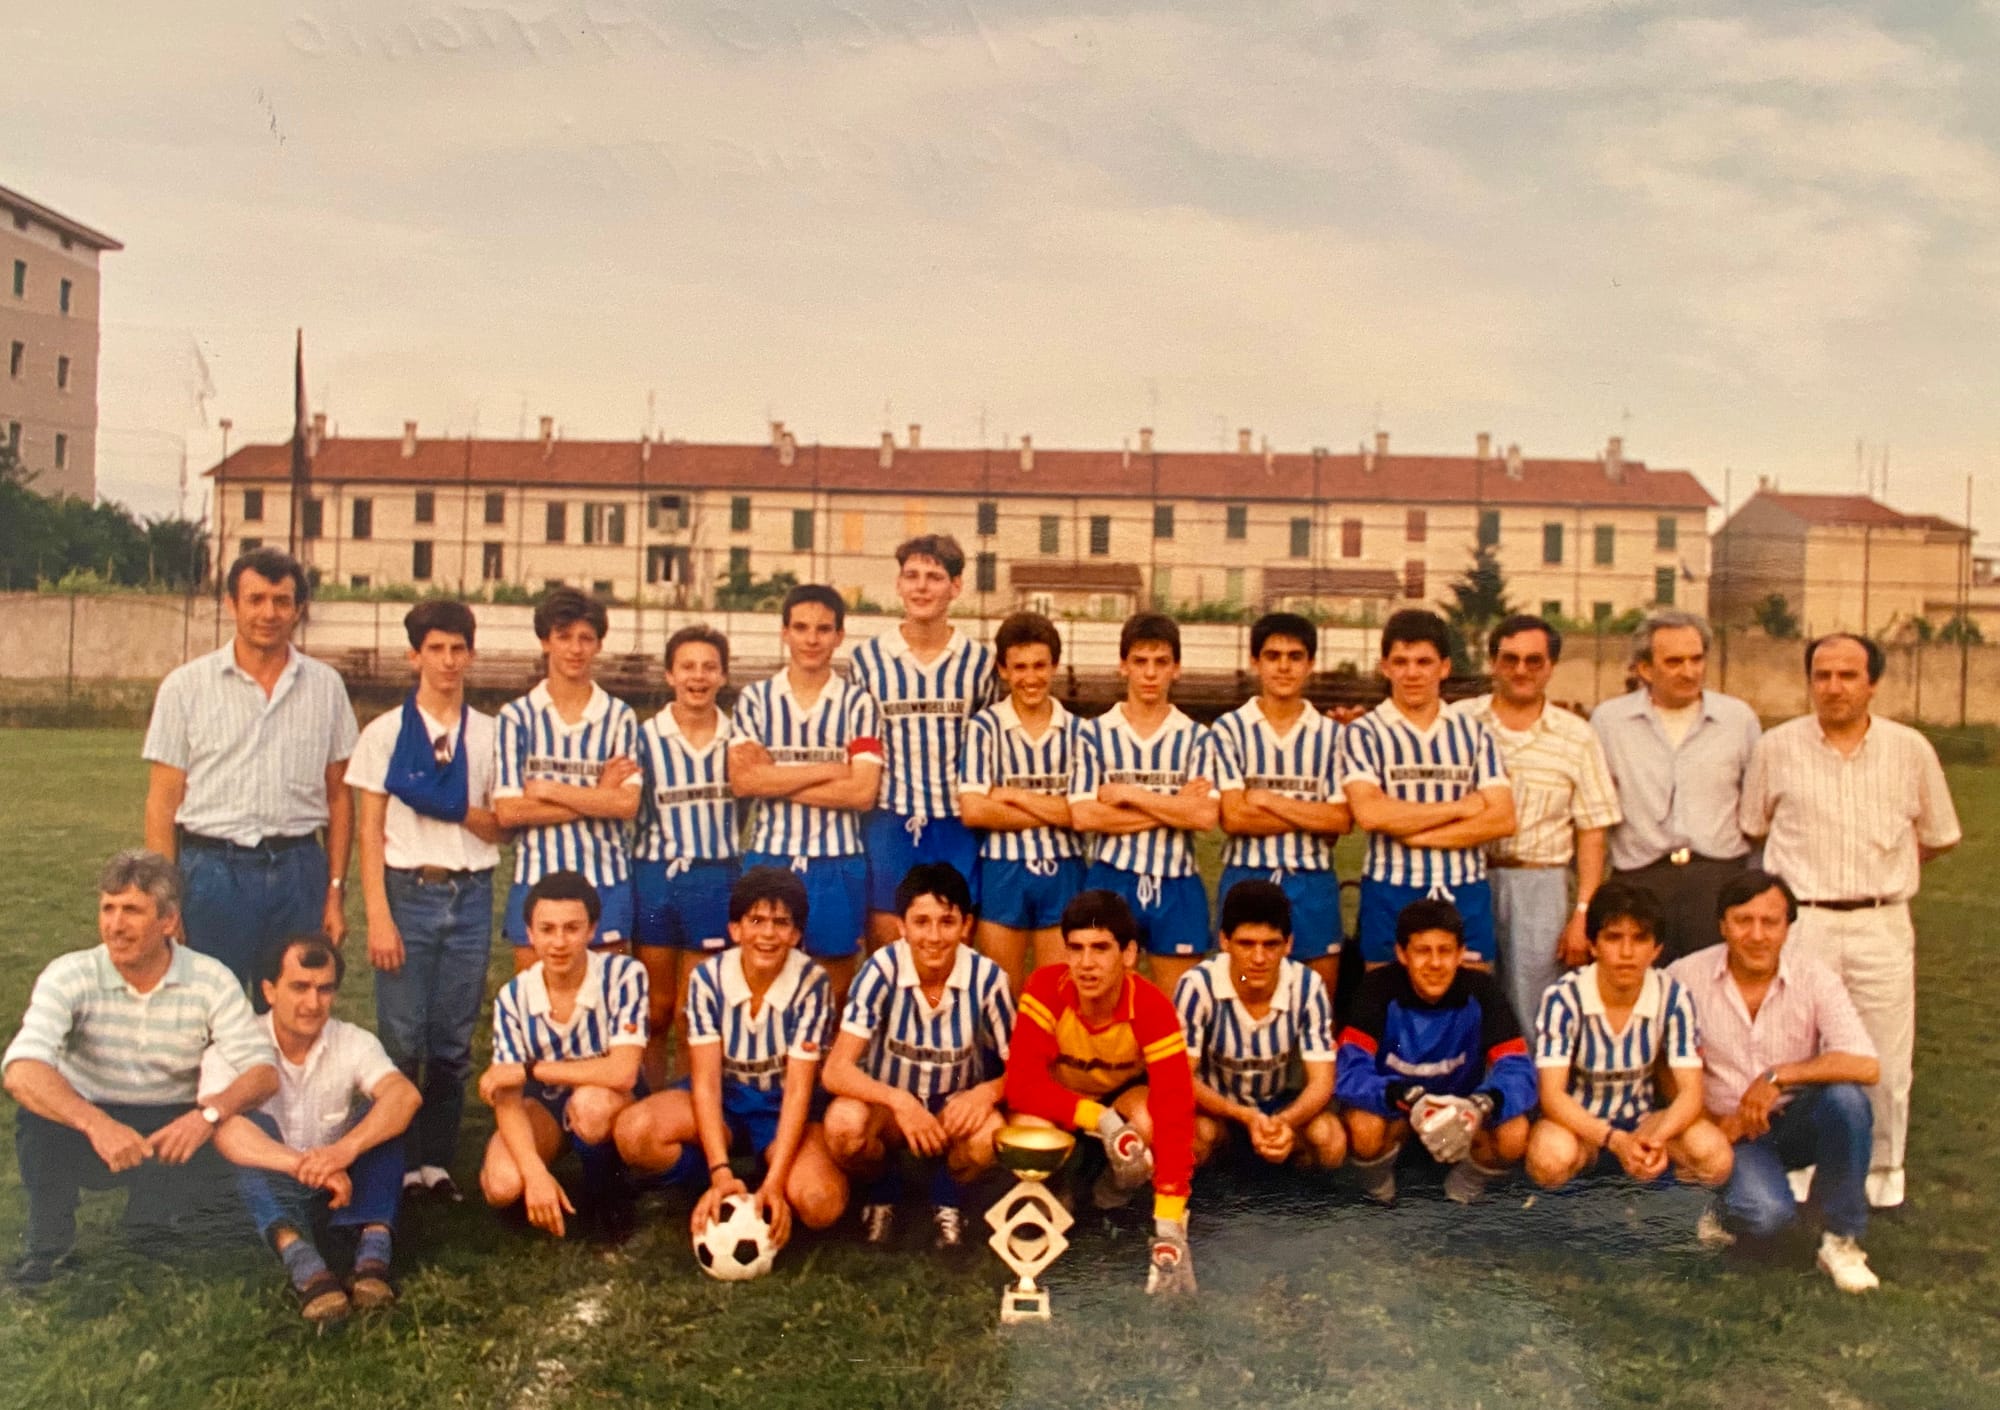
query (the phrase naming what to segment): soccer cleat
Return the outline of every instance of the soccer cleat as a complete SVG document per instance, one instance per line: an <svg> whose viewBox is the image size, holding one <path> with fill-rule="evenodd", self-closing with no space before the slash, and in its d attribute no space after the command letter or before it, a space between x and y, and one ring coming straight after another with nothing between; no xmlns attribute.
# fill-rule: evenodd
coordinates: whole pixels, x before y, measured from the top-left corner
<svg viewBox="0 0 2000 1410"><path fill-rule="evenodd" d="M420 1175L426 1193L432 1198L441 1202L456 1204L462 1202L463 1196L450 1173L441 1167L426 1165L421 1168Z"/></svg>
<svg viewBox="0 0 2000 1410"><path fill-rule="evenodd" d="M887 1248L892 1240L895 1210L893 1205L886 1203L871 1203L863 1206L860 1213L864 1242L866 1246L879 1249Z"/></svg>
<svg viewBox="0 0 2000 1410"><path fill-rule="evenodd" d="M1717 1250L1727 1249L1737 1243L1736 1235L1726 1227L1717 1209L1711 1206L1704 1209L1697 1221L1695 1235L1699 1244L1706 1249Z"/></svg>
<svg viewBox="0 0 2000 1410"><path fill-rule="evenodd" d="M1101 1211L1107 1211L1122 1208L1130 1203L1134 1191L1120 1184L1114 1169L1108 1166L1098 1174L1093 1184L1091 1193L1093 1207Z"/></svg>
<svg viewBox="0 0 2000 1410"><path fill-rule="evenodd" d="M1818 1265L1841 1291L1856 1294L1879 1289L1880 1278L1869 1268L1866 1255L1854 1239L1827 1232L1822 1235L1817 1256Z"/></svg>
<svg viewBox="0 0 2000 1410"><path fill-rule="evenodd" d="M937 1206L933 1212L934 1235L933 1246L936 1250L947 1252L957 1251L963 1247L963 1216L958 1208L951 1206Z"/></svg>

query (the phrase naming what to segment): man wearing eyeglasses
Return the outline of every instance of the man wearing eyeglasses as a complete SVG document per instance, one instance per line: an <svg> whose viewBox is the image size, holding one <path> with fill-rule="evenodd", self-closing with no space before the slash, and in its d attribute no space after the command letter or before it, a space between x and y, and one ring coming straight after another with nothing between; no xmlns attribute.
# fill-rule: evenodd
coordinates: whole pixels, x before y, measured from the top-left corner
<svg viewBox="0 0 2000 1410"><path fill-rule="evenodd" d="M1581 717L1548 701L1546 694L1562 649L1561 633L1541 617L1519 613L1502 620L1488 636L1493 692L1452 706L1484 722L1496 741L1514 790L1517 832L1486 844L1501 976L1518 1019L1531 1027L1546 989L1567 969L1589 962L1589 943L1584 932L1584 914L1606 871L1608 829L1622 817L1598 737Z"/></svg>

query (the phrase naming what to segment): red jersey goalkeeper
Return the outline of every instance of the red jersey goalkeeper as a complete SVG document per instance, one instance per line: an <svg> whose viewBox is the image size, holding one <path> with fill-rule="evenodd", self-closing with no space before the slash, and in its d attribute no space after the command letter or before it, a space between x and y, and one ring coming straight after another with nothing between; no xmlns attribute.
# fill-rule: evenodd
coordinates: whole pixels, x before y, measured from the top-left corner
<svg viewBox="0 0 2000 1410"><path fill-rule="evenodd" d="M1177 1014L1165 995L1131 971L1137 960L1137 927L1123 899L1109 891L1083 891L1068 904L1061 919L1066 963L1036 970L1022 991L1006 1071L1005 1098L1013 1112L1067 1128L1096 1132L1103 1141L1109 1165L1094 1194L1100 1206L1121 1203L1150 1179L1153 1186L1156 1235L1148 1286L1151 1291L1193 1290L1185 1221L1193 1163L1194 1097L1192 1074Z"/></svg>

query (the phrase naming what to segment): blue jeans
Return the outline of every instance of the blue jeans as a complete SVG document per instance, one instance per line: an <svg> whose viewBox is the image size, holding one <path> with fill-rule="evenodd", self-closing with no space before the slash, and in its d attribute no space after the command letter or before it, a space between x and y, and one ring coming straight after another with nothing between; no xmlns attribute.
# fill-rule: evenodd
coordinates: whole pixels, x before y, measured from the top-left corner
<svg viewBox="0 0 2000 1410"><path fill-rule="evenodd" d="M359 1228L373 1224L394 1228L401 1195L404 1156L399 1141L388 1140L363 1153L348 1169L353 1198L342 1209L326 1211L326 1224L338 1228ZM324 1211L328 1197L326 1191L304 1185L281 1173L243 1167L237 1174L237 1191L258 1232L268 1244L275 1227L286 1226L310 1240L316 1216ZM275 1122L260 1112L248 1117L274 1139L280 1139Z"/></svg>
<svg viewBox="0 0 2000 1410"><path fill-rule="evenodd" d="M378 1033L389 1057L418 1088L424 1101L406 1136L407 1165L449 1168L456 1157L465 1099L465 1085L472 1067L472 1035L481 1010L491 947L493 891L490 869L427 884L414 872L391 868L385 876L388 905L404 944L404 964L397 973L376 972L375 989Z"/></svg>
<svg viewBox="0 0 2000 1410"><path fill-rule="evenodd" d="M277 850L187 843L181 847L180 866L184 884L182 920L189 947L220 960L253 992L251 981L263 951L274 942L297 935L321 935L329 880L327 857L318 841Z"/></svg>
<svg viewBox="0 0 2000 1410"><path fill-rule="evenodd" d="M1798 1210L1786 1179L1787 1170L1816 1165L1811 1194L1819 1205L1827 1232L1858 1239L1865 1231L1869 1212L1863 1184L1869 1168L1872 1139L1872 1110L1862 1087L1842 1083L1802 1089L1774 1118L1765 1136L1735 1144L1735 1166L1722 1198L1729 1223L1757 1236L1771 1236L1793 1223Z"/></svg>
<svg viewBox="0 0 2000 1410"><path fill-rule="evenodd" d="M130 1230L161 1224L206 1206L210 1193L225 1193L231 1168L208 1142L185 1165L169 1167L150 1160L132 1170L113 1174L81 1132L19 1108L16 1114L16 1155L27 1202L26 1251L53 1258L69 1251L76 1238L75 1214L82 1189L125 1188L130 1192L122 1223ZM150 1135L192 1110L192 1104L140 1105L98 1103L105 1115L143 1135Z"/></svg>

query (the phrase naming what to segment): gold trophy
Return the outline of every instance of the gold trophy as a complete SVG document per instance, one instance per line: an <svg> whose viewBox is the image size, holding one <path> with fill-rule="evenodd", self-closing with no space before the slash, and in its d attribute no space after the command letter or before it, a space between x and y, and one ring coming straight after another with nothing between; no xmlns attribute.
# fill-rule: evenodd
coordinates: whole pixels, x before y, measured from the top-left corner
<svg viewBox="0 0 2000 1410"><path fill-rule="evenodd" d="M1003 1325L1050 1318L1049 1293L1036 1285L1035 1277L1046 1270L1069 1246L1065 1233L1074 1219L1043 1183L1060 1168L1076 1144L1074 1134L1051 1127L1009 1123L995 1137L998 1162L1018 1177L1017 1183L986 1212L986 1222L995 1230L988 1243L1019 1280L1003 1292L1000 1316Z"/></svg>

